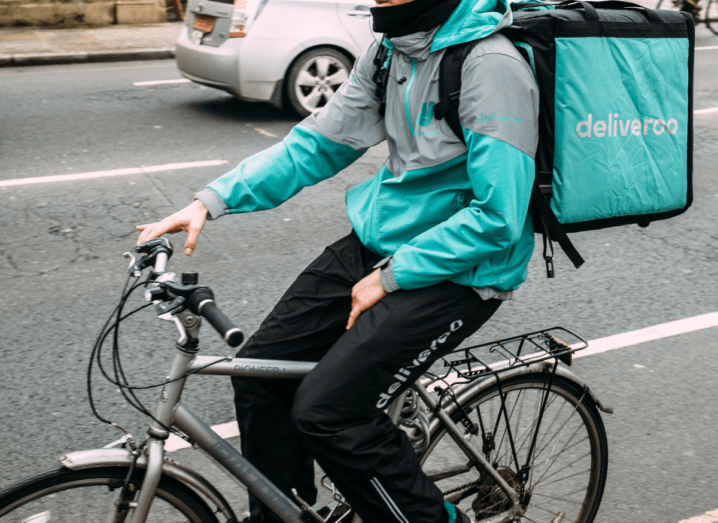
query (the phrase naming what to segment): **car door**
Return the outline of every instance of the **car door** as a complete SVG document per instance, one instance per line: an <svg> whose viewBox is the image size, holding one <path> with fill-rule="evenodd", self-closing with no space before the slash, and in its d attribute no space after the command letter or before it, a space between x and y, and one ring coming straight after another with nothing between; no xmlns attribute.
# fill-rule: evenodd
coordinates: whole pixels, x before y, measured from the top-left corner
<svg viewBox="0 0 718 523"><path fill-rule="evenodd" d="M381 35L373 33L372 26L370 8L376 5L375 1L367 0L336 0L337 15L341 23L357 46L362 52L367 49L372 42L376 39L377 41L381 39Z"/></svg>

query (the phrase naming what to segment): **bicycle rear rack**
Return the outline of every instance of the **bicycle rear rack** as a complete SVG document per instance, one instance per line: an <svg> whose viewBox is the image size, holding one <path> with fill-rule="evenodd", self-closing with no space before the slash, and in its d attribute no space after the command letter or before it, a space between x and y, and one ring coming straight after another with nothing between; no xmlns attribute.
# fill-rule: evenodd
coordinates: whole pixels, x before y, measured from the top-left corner
<svg viewBox="0 0 718 523"><path fill-rule="evenodd" d="M495 375L507 370L526 366L548 360L556 359L570 366L572 364L573 354L588 347L588 342L577 334L563 327L553 327L547 329L477 345L458 348L442 358L446 372L440 376L435 376L439 380L443 380L453 373L457 374L452 383L463 383L455 379L461 380L465 383L488 376ZM487 349L488 353L506 357L506 359L490 363L486 361L486 356L478 356L479 351L486 355ZM558 334L570 341L567 342L561 339Z"/></svg>

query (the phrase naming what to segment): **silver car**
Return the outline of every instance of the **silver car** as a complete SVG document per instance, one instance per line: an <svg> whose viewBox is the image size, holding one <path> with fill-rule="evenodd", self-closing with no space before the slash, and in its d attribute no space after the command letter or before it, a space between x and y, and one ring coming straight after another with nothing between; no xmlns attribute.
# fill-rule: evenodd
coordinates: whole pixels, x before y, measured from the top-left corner
<svg viewBox="0 0 718 523"><path fill-rule="evenodd" d="M287 102L300 116L306 116L324 106L339 86L347 79L354 61L379 35L372 33L370 8L376 4L370 0L190 0L187 7L186 23L176 44L176 59L181 74L194 82L224 90L244 100L269 102L280 108Z"/></svg>

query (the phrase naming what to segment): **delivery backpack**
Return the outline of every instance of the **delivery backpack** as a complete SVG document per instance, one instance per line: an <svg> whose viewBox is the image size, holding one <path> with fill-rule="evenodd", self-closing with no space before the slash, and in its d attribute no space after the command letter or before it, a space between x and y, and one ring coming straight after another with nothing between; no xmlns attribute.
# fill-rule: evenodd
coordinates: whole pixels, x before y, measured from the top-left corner
<svg viewBox="0 0 718 523"><path fill-rule="evenodd" d="M645 228L651 221L674 217L686 211L692 202L692 161L694 21L687 13L651 10L623 1L569 1L556 4L512 3L514 23L501 31L515 46L533 70L540 91L539 132L535 180L531 200L534 228L543 235L548 277L553 277L553 241L557 241L577 269L584 262L566 234L635 223ZM462 64L478 40L448 47L440 65L440 101L433 107L436 119L445 119L458 138L464 141L458 111ZM379 91L384 80L379 67L375 80Z"/></svg>

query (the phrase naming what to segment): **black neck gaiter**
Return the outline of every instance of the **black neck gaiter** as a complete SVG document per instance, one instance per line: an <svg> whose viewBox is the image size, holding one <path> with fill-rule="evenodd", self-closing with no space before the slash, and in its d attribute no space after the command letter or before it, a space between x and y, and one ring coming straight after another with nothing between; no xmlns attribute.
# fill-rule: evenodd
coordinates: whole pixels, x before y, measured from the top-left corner
<svg viewBox="0 0 718 523"><path fill-rule="evenodd" d="M403 4L383 7L375 7L370 9L373 19L373 30L378 33L386 34L390 38L399 37L430 30L444 23L451 15L461 0L414 0Z"/></svg>

